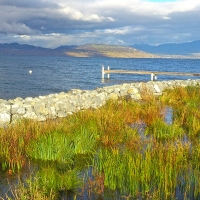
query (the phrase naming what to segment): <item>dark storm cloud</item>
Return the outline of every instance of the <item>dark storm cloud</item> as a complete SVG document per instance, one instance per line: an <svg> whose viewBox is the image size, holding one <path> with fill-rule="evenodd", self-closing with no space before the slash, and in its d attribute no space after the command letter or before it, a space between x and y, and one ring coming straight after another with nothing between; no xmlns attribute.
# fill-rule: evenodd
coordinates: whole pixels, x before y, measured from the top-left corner
<svg viewBox="0 0 200 200"><path fill-rule="evenodd" d="M0 5L3 6L21 7L24 8L44 8L48 7L49 8L53 8L57 7L57 4L55 3L53 3L47 0L48 1L42 0L34 0L30 1L24 0L0 0Z"/></svg>

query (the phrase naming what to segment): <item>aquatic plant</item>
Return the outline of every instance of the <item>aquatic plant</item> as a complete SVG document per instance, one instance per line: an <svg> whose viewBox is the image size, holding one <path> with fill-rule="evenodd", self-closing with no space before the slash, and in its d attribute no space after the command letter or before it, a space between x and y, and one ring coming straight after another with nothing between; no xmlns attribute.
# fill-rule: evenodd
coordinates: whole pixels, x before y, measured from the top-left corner
<svg viewBox="0 0 200 200"><path fill-rule="evenodd" d="M44 135L52 130L62 129L62 125L59 120L51 121L47 121L44 123L38 122L31 120L20 120L17 122L9 126L5 129L0 129L0 161L3 170L6 170L14 172L14 171L19 170L25 165L27 159L26 148L29 144L32 141L38 138L42 135Z"/></svg>
<svg viewBox="0 0 200 200"><path fill-rule="evenodd" d="M42 189L43 187L43 192L48 195L53 191L53 192L58 194L58 192L63 191L67 192L69 190L74 190L81 186L80 184L81 184L80 180L79 175L80 172L76 169L71 169L60 171L59 171L54 168L50 167L45 167L47 168L43 168L37 172L36 177L39 181L39 185Z"/></svg>
<svg viewBox="0 0 200 200"><path fill-rule="evenodd" d="M200 129L200 93L199 86L195 87L178 87L171 90L166 90L161 97L154 97L144 88L143 93L144 99L140 101L136 102L129 99L110 100L102 107L98 109L88 109L74 114L62 119L44 122L43 123L27 120L19 122L5 129L0 129L0 161L4 169L8 171L10 177L25 166L27 160L38 165L38 170L31 179L31 183L24 180L15 187L15 194L17 198L27 198L31 199L33 195L25 194L34 192L42 199L48 198L56 199L60 193L74 190L74 199L86 195L88 199L103 198L108 199L112 197L116 199L124 198L131 199L200 199L200 147L199 143ZM169 106L172 110L172 119L170 124L165 123L165 108Z"/></svg>
<svg viewBox="0 0 200 200"><path fill-rule="evenodd" d="M54 131L56 132L51 132L47 134L41 135L40 138L33 140L29 143L26 148L26 152L27 156L31 158L44 160L49 161L70 162L68 163L72 162L72 160L74 153L73 147L73 142L70 138L70 137L67 138L65 134L61 133Z"/></svg>
<svg viewBox="0 0 200 200"><path fill-rule="evenodd" d="M24 180L22 180L19 176L18 180L18 184L12 185L9 190L9 194L5 194L5 196L4 197L0 197L1 200L28 200L26 199L33 200L55 200L57 197L53 190L50 190L48 194L44 193L46 192L42 190L45 188L41 188L39 183L39 179L31 176L31 177Z"/></svg>
<svg viewBox="0 0 200 200"><path fill-rule="evenodd" d="M200 134L200 111L199 113L200 100L199 95L200 97L200 87L198 84L196 87L188 86L184 88L185 87L178 87L173 90L167 90L165 94L161 97L161 101L166 104L172 106L173 110L173 119L177 125L182 126L185 131L185 132L189 137L194 138L199 136Z"/></svg>
<svg viewBox="0 0 200 200"><path fill-rule="evenodd" d="M133 152L124 150L124 151L117 149L103 150L98 153L97 157L94 161L94 165L99 171L99 173L103 173L105 178L104 185L112 191L116 190L120 191L120 195L130 195L134 198L146 198L147 192L149 195L153 195L155 191L160 199L176 198L175 191L182 188L186 191L185 189L193 184L193 182L191 179L191 174L188 174L188 170L191 169L189 161L189 151L190 149L188 144L184 144L178 143L175 146L174 143L169 143L165 145L161 144L157 142L153 142L148 145L144 151L135 151ZM185 183L181 183L183 176L190 183L186 186Z"/></svg>
<svg viewBox="0 0 200 200"><path fill-rule="evenodd" d="M172 123L174 124L169 124L165 123L162 119L157 119L157 120L146 128L145 133L146 135L150 135L154 137L155 139L160 140L164 140L162 141L169 139L180 139L184 136L184 132L183 128L182 128L176 125L178 124Z"/></svg>

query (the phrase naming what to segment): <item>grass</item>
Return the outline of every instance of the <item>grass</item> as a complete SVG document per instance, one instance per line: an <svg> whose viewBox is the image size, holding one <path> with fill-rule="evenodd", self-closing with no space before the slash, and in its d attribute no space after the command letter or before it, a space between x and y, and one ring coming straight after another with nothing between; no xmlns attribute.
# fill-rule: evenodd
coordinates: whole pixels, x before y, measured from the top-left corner
<svg viewBox="0 0 200 200"><path fill-rule="evenodd" d="M101 108L94 110L90 109L76 113L64 119L54 120L41 123L33 121L25 120L19 122L5 129L0 129L0 162L2 166L2 172L6 172L11 176L20 173L27 165L28 161L38 166L31 177L19 182L14 188L12 186L13 199L57 199L62 192L73 191L74 198L83 196L88 199L102 198L109 199L113 198L142 199L196 199L200 198L200 149L199 143L200 129L200 89L198 85L197 87L175 88L172 90L168 90L159 98L154 96L144 89L142 94L143 100L139 102L122 99L116 101L110 100ZM173 119L171 124L165 123L165 110L166 106L172 108L172 115ZM7 199L12 198L7 195Z"/></svg>
<svg viewBox="0 0 200 200"><path fill-rule="evenodd" d="M43 192L40 186L41 185L39 179L34 177L30 177L24 181L19 178L19 180L18 184L11 186L9 192L11 193L10 195L6 194L2 197L0 197L1 200L13 200L11 199L20 200L53 200L57 198L56 194L51 190L50 190L48 195L46 195L44 191Z"/></svg>

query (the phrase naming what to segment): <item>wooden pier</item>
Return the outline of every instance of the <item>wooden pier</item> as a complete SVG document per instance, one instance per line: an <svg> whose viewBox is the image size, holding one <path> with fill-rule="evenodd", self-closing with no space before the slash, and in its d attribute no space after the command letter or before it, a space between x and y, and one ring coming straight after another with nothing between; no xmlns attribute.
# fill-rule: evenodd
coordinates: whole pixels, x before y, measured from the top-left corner
<svg viewBox="0 0 200 200"><path fill-rule="evenodd" d="M110 78L110 74L139 74L150 74L151 76L151 81L156 81L157 79L157 75L168 75L185 76L200 76L200 73L192 73L176 72L169 72L153 71L141 71L125 70L110 70L110 69L109 65L106 71L104 68L104 65L102 65L102 79L104 79L105 74L107 74L107 78Z"/></svg>

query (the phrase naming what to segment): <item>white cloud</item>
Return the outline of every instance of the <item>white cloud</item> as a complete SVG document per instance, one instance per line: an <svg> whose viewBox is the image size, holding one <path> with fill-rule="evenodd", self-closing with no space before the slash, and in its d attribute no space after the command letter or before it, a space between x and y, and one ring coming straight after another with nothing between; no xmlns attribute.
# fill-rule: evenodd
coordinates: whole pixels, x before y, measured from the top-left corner
<svg viewBox="0 0 200 200"><path fill-rule="evenodd" d="M172 19L171 18L167 16L164 16L163 19L168 20Z"/></svg>
<svg viewBox="0 0 200 200"><path fill-rule="evenodd" d="M104 33L108 34L112 34L125 35L132 34L132 33L141 31L144 29L141 27L133 27L128 26L124 27L116 29L105 29Z"/></svg>
<svg viewBox="0 0 200 200"><path fill-rule="evenodd" d="M147 0L118 0L114 1L102 0L40 0L31 1L21 0L0 0L0 33L6 33L0 35L0 42L2 38L6 41L28 42L32 44L39 44L50 47L68 44L79 44L95 42L111 42L116 43L121 41L125 44L133 44L137 42L146 43L161 43L193 40L200 39L199 33L200 29L199 25L200 13L200 1L194 0L177 0L173 2L151 2ZM18 36L13 38L13 35Z"/></svg>
<svg viewBox="0 0 200 200"><path fill-rule="evenodd" d="M83 14L79 11L69 7L66 7L60 10L62 14L63 14L67 15L70 19L81 20L83 18Z"/></svg>

